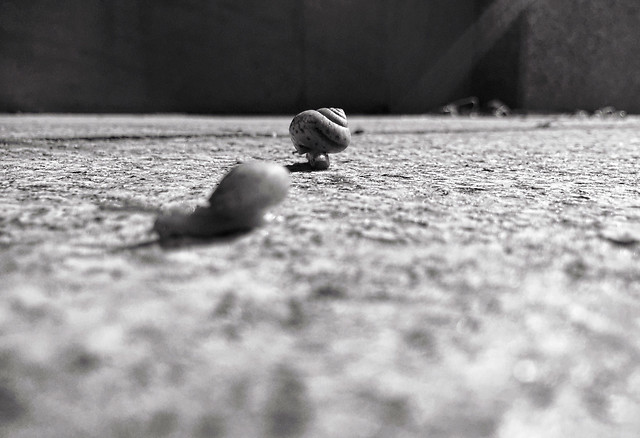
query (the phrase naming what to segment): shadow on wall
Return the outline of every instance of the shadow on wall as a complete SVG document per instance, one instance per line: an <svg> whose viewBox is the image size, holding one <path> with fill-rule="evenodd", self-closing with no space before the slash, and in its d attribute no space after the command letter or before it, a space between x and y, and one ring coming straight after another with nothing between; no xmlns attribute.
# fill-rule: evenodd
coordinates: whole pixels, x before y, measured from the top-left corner
<svg viewBox="0 0 640 438"><path fill-rule="evenodd" d="M633 110L631 98L621 90L629 72L615 63L616 73L602 81L597 66L608 64L603 60L630 53L640 33L635 27L640 9L635 0L611 0L606 6L592 6L590 0L567 0L560 5L552 0L269 0L191 0L183 2L172 0L69 0L62 3L51 0L4 0L0 7L0 111L109 112L293 113L310 107L341 106L351 113L415 113L431 111L450 101L473 94L484 100L500 98L513 107L550 110L615 105ZM602 8L610 19L624 20L626 34L611 53L603 36L608 31ZM589 30L591 44L582 50L582 42ZM621 99L624 105L604 99L611 96ZM585 54L594 47L600 59Z"/></svg>

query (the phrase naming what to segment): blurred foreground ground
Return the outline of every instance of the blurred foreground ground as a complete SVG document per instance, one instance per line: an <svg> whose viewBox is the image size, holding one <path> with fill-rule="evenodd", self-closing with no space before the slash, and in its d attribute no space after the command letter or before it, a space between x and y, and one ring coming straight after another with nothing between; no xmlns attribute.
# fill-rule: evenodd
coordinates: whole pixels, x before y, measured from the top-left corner
<svg viewBox="0 0 640 438"><path fill-rule="evenodd" d="M0 435L11 437L524 437L637 437L640 430L640 194L637 171L640 154L640 119L553 117L455 119L439 117L381 118L350 117L353 143L343 154L334 155L328 172L306 172L287 137L290 116L265 118L33 116L0 116ZM269 160L291 166L292 190L267 226L244 235L207 242L136 245L155 238L149 231L158 210L201 205L230 167L247 160Z"/></svg>

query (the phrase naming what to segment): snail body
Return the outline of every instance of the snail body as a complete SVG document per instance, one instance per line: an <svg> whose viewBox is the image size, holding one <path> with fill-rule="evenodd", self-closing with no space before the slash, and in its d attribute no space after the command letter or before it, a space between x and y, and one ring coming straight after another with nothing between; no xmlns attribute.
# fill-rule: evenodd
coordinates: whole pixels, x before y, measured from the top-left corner
<svg viewBox="0 0 640 438"><path fill-rule="evenodd" d="M327 169L330 163L328 154L340 152L347 148L351 140L351 136L345 112L339 108L319 108L321 109L303 111L294 117L289 128L290 137L298 154L306 154L312 169Z"/></svg>
<svg viewBox="0 0 640 438"><path fill-rule="evenodd" d="M186 236L203 238L247 230L260 226L264 223L264 214L267 210L283 201L288 193L290 182L288 171L280 165L256 161L239 165L234 168L225 175L209 198L209 205L196 208L192 213L175 213L158 216L152 229L157 232L161 239L171 237Z"/></svg>

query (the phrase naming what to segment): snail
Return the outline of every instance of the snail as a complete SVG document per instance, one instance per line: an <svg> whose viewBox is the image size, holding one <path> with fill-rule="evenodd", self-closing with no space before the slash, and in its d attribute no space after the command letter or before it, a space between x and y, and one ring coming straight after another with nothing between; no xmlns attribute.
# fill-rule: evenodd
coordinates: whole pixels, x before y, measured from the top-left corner
<svg viewBox="0 0 640 438"><path fill-rule="evenodd" d="M347 148L351 139L346 116L344 110L337 108L319 108L321 109L303 111L294 117L289 128L291 139L298 153L305 154L312 168L320 170L328 169L330 163L328 154L340 152Z"/></svg>
<svg viewBox="0 0 640 438"><path fill-rule="evenodd" d="M278 204L284 200L288 192L290 183L289 172L282 166L272 163L261 162L256 161L241 164L235 167L225 175L209 198L209 205L197 207L192 213L173 213L159 216L154 223L153 230L157 232L162 240L171 237L185 236L205 238L225 234L249 230L262 225L265 221L264 216L266 210Z"/></svg>

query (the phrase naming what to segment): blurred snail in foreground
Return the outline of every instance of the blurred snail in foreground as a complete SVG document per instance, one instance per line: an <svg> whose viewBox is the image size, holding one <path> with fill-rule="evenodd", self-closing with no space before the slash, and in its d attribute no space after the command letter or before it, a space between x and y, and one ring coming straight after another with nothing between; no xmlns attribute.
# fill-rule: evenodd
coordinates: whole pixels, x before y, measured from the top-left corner
<svg viewBox="0 0 640 438"><path fill-rule="evenodd" d="M191 213L177 213L162 215L157 218L153 227L162 239L170 237L187 236L203 238L247 230L260 226L265 222L264 215L267 209L278 204L284 200L288 192L290 183L289 172L282 166L276 164L256 161L238 165L225 175L209 198L209 205L198 207Z"/></svg>
<svg viewBox="0 0 640 438"><path fill-rule="evenodd" d="M345 112L339 108L321 108L317 110L308 110L300 113L293 118L289 128L291 139L298 153L305 154L312 168L320 170L327 169L330 164L328 154L340 152L347 148L351 139Z"/></svg>

